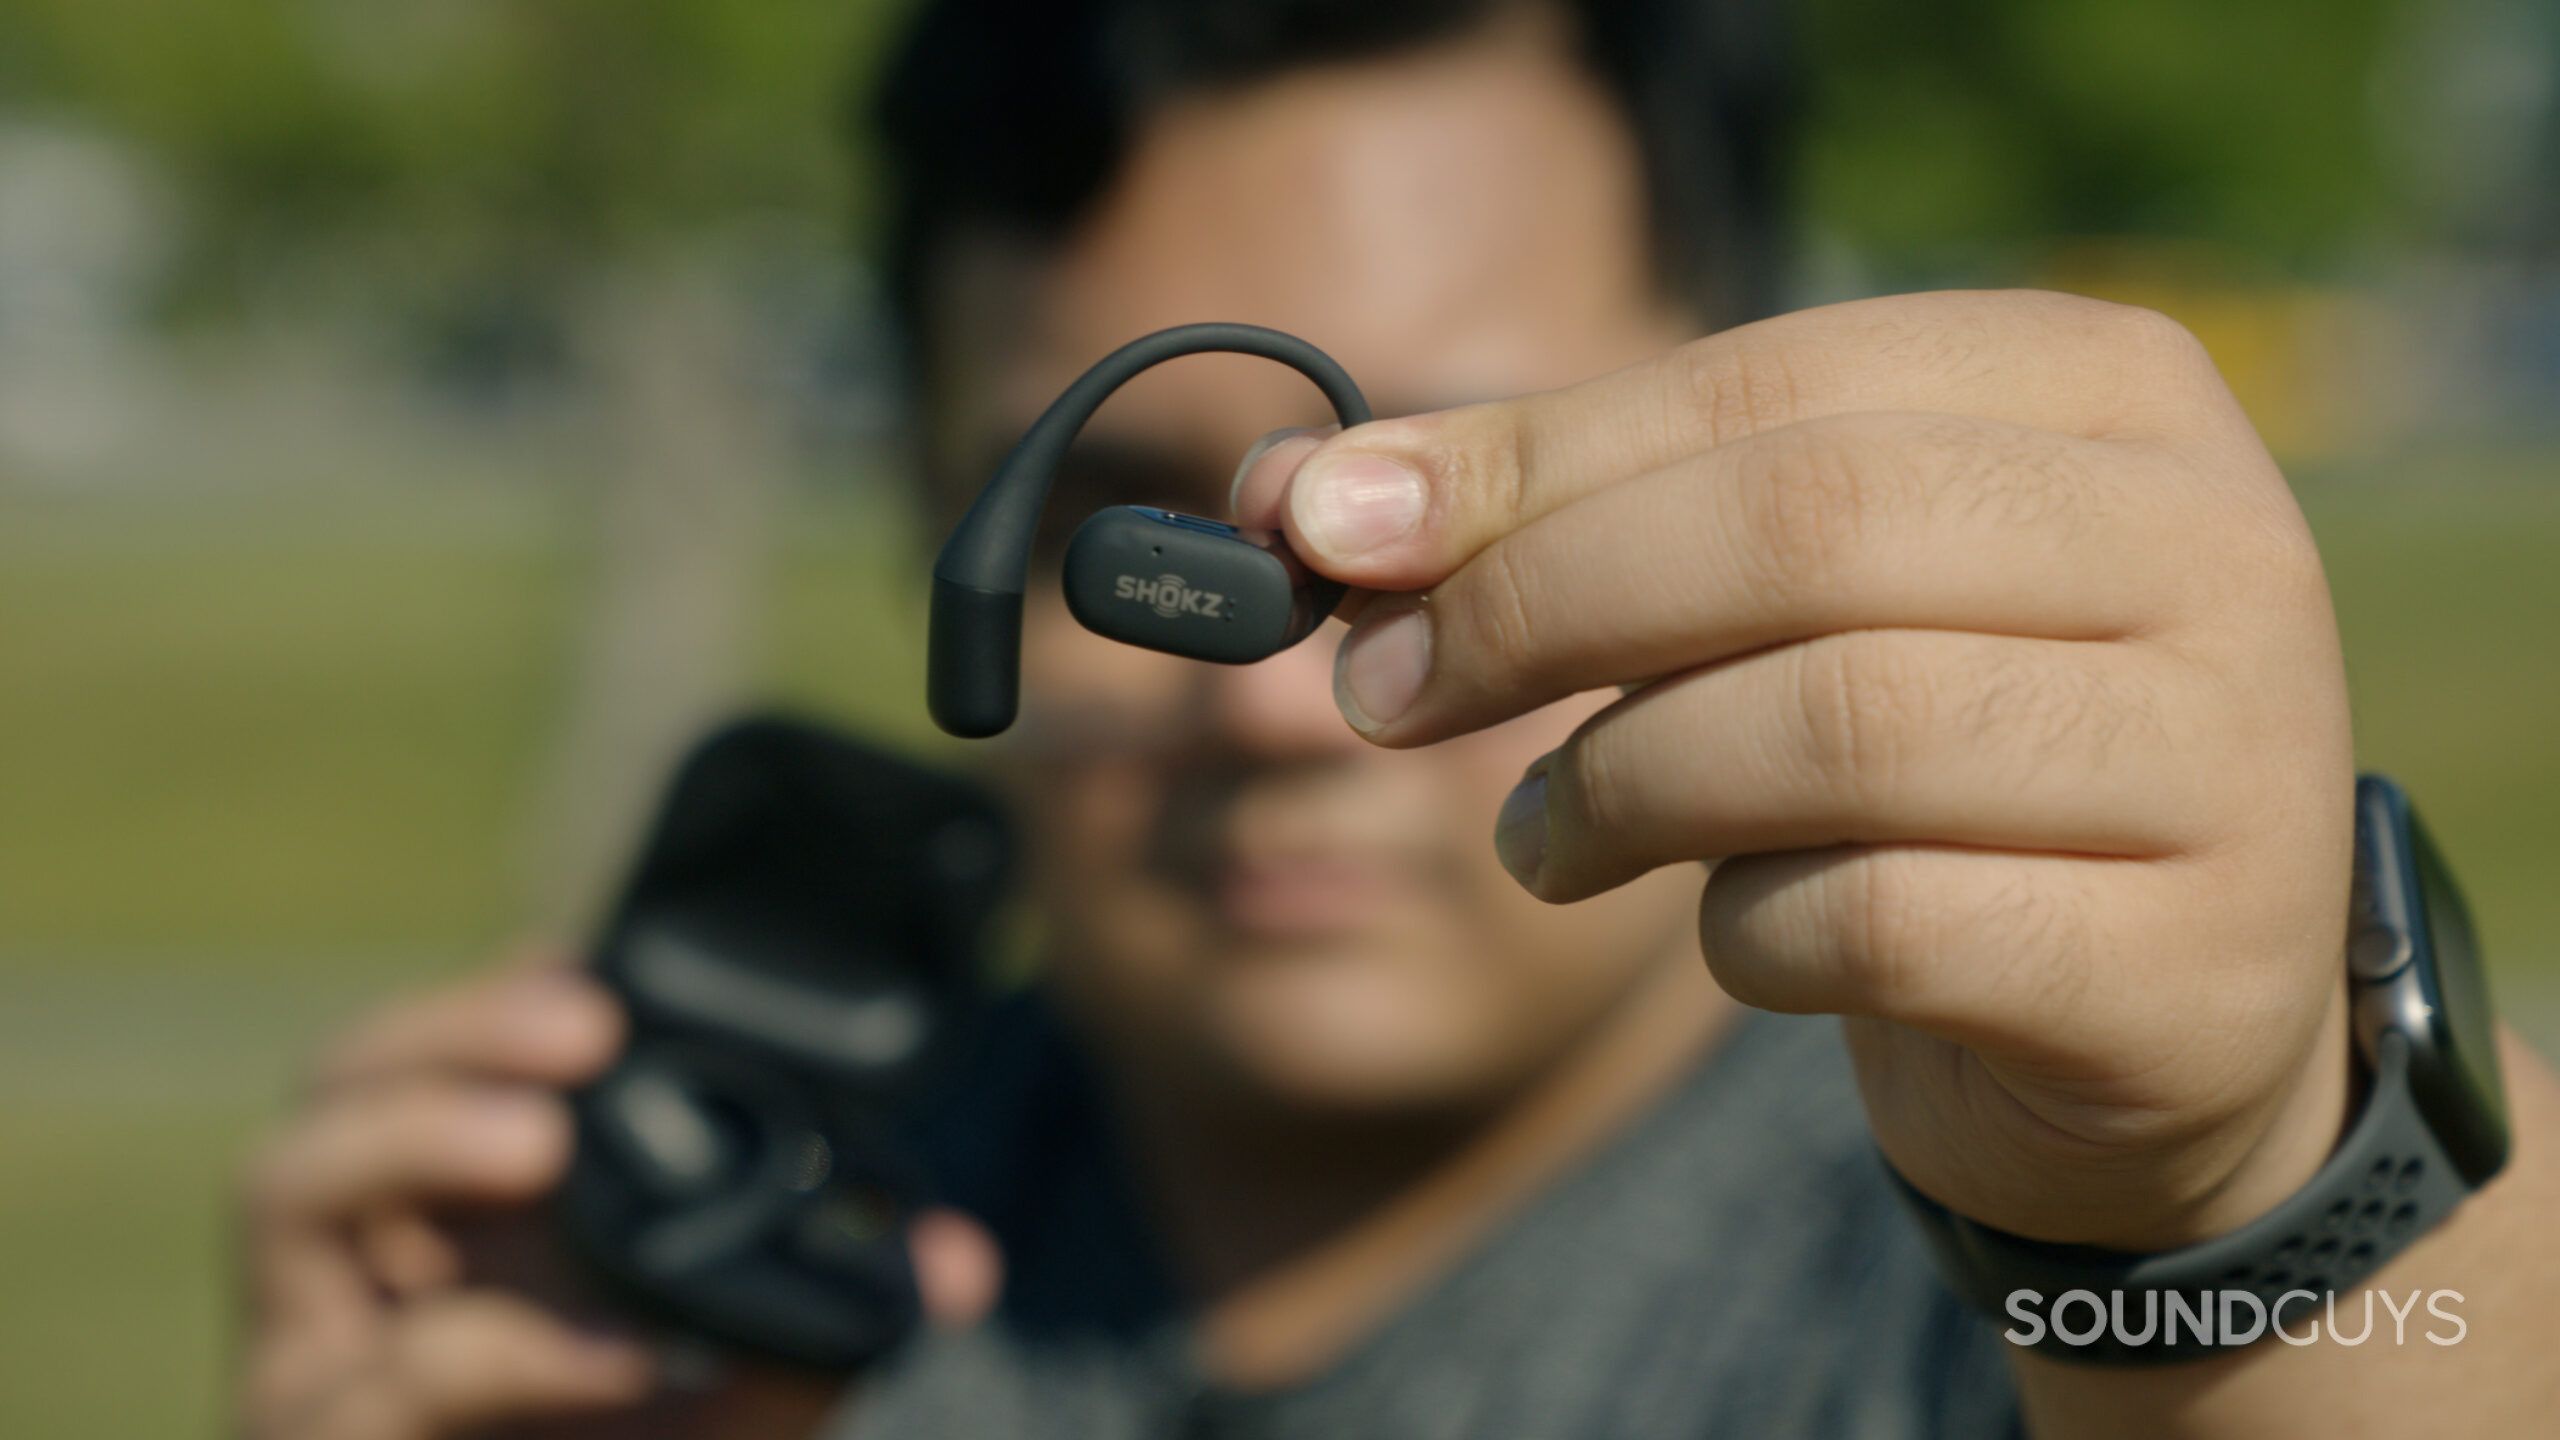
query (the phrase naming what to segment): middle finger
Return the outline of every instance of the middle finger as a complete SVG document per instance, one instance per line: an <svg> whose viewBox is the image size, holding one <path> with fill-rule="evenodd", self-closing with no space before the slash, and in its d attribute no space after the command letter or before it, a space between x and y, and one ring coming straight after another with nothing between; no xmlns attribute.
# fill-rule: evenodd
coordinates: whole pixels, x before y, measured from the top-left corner
<svg viewBox="0 0 2560 1440"><path fill-rule="evenodd" d="M1497 540L1429 593L1373 599L1340 649L1335 677L1346 718L1371 739L1400 748L1472 731L1590 688L1640 682L1768 646L1861 627L1937 628L2058 639L2118 639L2175 618L2163 604L2159 555L2194 546L2192 486L2169 455L2137 442L2093 441L1958 416L1889 414L1833 417L1765 433L1585 497Z"/></svg>
<svg viewBox="0 0 2560 1440"><path fill-rule="evenodd" d="M1533 892L1556 903L1581 899L1676 861L1842 845L1915 842L2150 859L2199 845L2214 801L2186 782L2212 729L2185 722L2158 675L2161 658L2120 644L2022 639L1933 630L1861 630L1759 652L1658 683L1597 714L1532 771L1506 810L1497 843L1505 861Z"/></svg>

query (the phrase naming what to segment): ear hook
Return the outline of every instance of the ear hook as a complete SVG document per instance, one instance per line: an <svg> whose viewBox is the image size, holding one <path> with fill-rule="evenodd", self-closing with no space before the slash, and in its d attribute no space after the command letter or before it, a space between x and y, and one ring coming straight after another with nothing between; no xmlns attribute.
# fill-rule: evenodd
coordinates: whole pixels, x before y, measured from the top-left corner
<svg viewBox="0 0 2560 1440"><path fill-rule="evenodd" d="M1068 387L1024 434L951 535L934 566L929 645L928 702L935 721L955 737L984 738L1007 730L1018 713L1022 613L1033 541L1059 464L1067 448L1105 399L1137 374L1167 360L1207 351L1241 353L1277 361L1299 371L1320 388L1346 429L1371 419L1366 401L1345 371L1319 348L1284 332L1243 324L1207 323L1174 327L1142 337L1107 356ZM1319 579L1306 587L1316 621L1329 613L1347 587Z"/></svg>

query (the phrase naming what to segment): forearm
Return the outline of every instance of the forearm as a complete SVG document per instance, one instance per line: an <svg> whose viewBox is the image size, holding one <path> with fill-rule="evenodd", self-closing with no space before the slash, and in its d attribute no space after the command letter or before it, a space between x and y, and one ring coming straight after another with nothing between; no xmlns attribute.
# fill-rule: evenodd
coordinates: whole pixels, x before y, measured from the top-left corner
<svg viewBox="0 0 2560 1440"><path fill-rule="evenodd" d="M2352 1340L2364 1319L2363 1289L2376 1292L2373 1330L2360 1345L2333 1340L2323 1313L2318 1341L2297 1346L2269 1336L2239 1355L2194 1364L2120 1369L2068 1364L2017 1349L2011 1364L2037 1440L2308 1438L2458 1434L2473 1438L2547 1436L2560 1426L2560 1371L2548 1363L2560 1331L2560 1076L2509 1031L2502 1045L2514 1145L2506 1169L2439 1228L2339 1300L2338 1330ZM2456 1291L2441 1304L2461 1325L2428 1313L2427 1296ZM2382 1296L2406 1314L2396 1323Z"/></svg>

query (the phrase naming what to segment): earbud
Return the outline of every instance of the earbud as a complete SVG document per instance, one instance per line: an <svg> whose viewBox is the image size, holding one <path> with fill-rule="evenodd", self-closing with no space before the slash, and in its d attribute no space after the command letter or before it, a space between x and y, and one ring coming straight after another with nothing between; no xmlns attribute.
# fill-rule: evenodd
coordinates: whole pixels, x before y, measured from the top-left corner
<svg viewBox="0 0 2560 1440"><path fill-rule="evenodd" d="M1364 397L1340 366L1316 347L1282 332L1249 325L1211 323L1177 327L1142 337L1107 356L1062 393L1020 439L949 538L934 568L929 645L928 707L943 730L968 739L996 735L1009 727L1018 713L1021 627L1032 545L1056 470L1068 446L1105 399L1137 374L1165 360L1202 352L1242 352L1290 365L1319 386L1346 428L1371 418ZM1118 641L1192 658L1234 664L1257 662L1306 638L1339 603L1347 587L1310 572L1277 536L1263 545L1224 523L1147 507L1121 506L1099 511L1080 526L1065 557L1063 581L1069 610L1087 628Z"/></svg>
<svg viewBox="0 0 2560 1440"><path fill-rule="evenodd" d="M1119 641L1195 659L1238 664L1262 660L1307 636L1330 612L1345 587L1312 574L1276 536L1267 546L1248 541L1231 525L1147 507L1123 506L1098 511L1079 528L1065 556L1062 585L1070 612L1090 630Z"/></svg>

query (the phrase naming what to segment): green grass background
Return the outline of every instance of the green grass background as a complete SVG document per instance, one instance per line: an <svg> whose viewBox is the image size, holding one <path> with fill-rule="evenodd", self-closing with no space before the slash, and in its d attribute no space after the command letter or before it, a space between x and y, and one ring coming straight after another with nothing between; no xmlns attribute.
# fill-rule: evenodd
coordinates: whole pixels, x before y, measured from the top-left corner
<svg viewBox="0 0 2560 1440"><path fill-rule="evenodd" d="M576 510L552 491L416 486L391 494L201 499L0 492L0 1437L168 1437L218 1434L230 1334L226 1189L241 1146L274 1111L298 1057L321 1031L390 989L469 969L523 913L523 848L587 564ZM2539 1017L2560 968L2560 478L2549 453L2438 454L2303 475L2297 485L2325 547L2349 652L2363 758L2409 782L2470 889L2505 989ZM760 673L770 694L892 738L923 741L917 611L898 516L854 492L810 486L790 501L767 582Z"/></svg>

